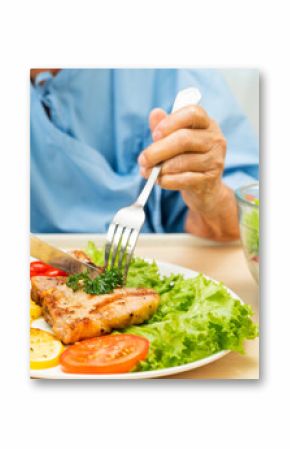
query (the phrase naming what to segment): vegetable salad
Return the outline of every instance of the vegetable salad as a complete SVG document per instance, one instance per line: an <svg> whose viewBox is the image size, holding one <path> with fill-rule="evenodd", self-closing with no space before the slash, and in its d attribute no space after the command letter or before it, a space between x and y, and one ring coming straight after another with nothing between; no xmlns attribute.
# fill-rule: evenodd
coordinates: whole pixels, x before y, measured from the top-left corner
<svg viewBox="0 0 290 449"><path fill-rule="evenodd" d="M145 323L141 325L128 327L121 333L132 334L147 338L150 342L150 347L146 359L139 363L134 370L145 371L165 368L192 362L206 357L223 350L230 350L244 353L243 344L246 339L255 339L258 334L258 329L252 318L253 313L250 306L242 304L229 293L223 284L208 279L200 274L196 278L186 279L181 275L161 276L155 262L149 263L140 258L135 258L132 262L129 270L126 287L143 287L152 288L160 294L160 304L156 313ZM89 242L86 252L93 262L98 265L103 265L103 251L96 248L93 243Z"/></svg>

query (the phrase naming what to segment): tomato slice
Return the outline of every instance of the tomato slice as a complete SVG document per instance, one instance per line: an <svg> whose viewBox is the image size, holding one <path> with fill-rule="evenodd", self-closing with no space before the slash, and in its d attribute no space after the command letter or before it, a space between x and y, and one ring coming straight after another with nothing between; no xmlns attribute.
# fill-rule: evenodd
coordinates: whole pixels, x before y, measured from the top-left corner
<svg viewBox="0 0 290 449"><path fill-rule="evenodd" d="M125 373L131 371L136 365L140 361L145 359L148 353L149 347L149 341L142 337L129 334L122 334L118 335L110 335L88 339L74 344L66 349L62 354L60 358L60 363L63 371L70 373L97 374L102 374Z"/></svg>
<svg viewBox="0 0 290 449"><path fill-rule="evenodd" d="M49 276L53 277L58 276L66 276L67 274L66 272L62 271L40 261L35 261L30 263L30 277L37 276Z"/></svg>

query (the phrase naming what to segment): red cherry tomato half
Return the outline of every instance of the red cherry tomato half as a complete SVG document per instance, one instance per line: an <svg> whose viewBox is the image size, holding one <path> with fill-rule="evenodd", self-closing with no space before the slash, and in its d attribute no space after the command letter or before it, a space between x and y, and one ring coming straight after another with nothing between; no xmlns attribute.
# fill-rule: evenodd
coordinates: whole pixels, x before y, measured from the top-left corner
<svg viewBox="0 0 290 449"><path fill-rule="evenodd" d="M44 273L45 276L55 277L56 276L65 276L68 274L63 271L53 268L46 270Z"/></svg>
<svg viewBox="0 0 290 449"><path fill-rule="evenodd" d="M36 272L41 273L45 271L48 267L48 265L40 261L35 261L30 263L30 269Z"/></svg>
<svg viewBox="0 0 290 449"><path fill-rule="evenodd" d="M61 270L59 270L43 262L39 261L35 261L30 263L30 277L37 276L49 276L53 277L58 276L65 276L68 274Z"/></svg>

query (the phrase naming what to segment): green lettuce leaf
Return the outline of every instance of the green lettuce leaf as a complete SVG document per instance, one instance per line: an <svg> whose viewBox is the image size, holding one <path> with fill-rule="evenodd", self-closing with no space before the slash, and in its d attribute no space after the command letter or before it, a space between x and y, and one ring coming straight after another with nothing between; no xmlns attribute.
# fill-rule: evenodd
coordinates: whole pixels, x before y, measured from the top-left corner
<svg viewBox="0 0 290 449"><path fill-rule="evenodd" d="M247 339L254 339L258 334L258 327L252 320L252 311L250 305L243 305L229 293L222 283L215 282L200 274L195 278L186 279L181 275L161 276L155 262L149 263L140 258L135 258L131 264L127 280L127 287L146 287L155 289L160 295L160 304L155 314L145 324L128 327L120 332L143 336L150 341L150 348L147 358L137 366L136 370L143 371L165 368L192 362L227 349L244 353L243 343ZM91 241L86 252L95 263L101 265L103 261L103 250L97 249Z"/></svg>

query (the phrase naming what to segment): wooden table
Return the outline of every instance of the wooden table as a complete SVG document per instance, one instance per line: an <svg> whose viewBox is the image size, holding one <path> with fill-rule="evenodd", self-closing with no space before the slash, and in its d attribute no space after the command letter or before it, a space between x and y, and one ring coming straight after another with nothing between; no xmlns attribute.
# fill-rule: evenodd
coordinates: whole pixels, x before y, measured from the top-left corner
<svg viewBox="0 0 290 449"><path fill-rule="evenodd" d="M241 245L236 244L228 245L213 245L185 234L168 234L164 236L154 235L144 235L139 238L136 254L145 257L154 257L161 261L177 264L208 275L222 282L239 295L243 301L251 305L254 312L254 319L257 323L259 319L259 300L258 287L249 271ZM231 353L211 364L197 369L169 377L172 379L259 379L259 341L256 339L245 343L246 354ZM85 247L88 240L92 240L99 244L103 243L103 235L69 235L61 235L62 247ZM45 235L41 236L51 243L60 244L59 236Z"/></svg>

